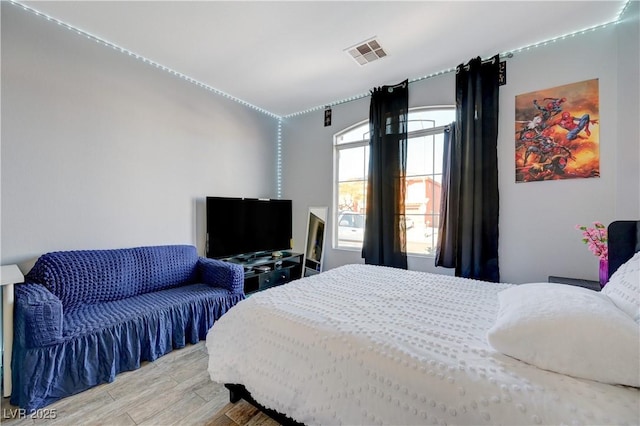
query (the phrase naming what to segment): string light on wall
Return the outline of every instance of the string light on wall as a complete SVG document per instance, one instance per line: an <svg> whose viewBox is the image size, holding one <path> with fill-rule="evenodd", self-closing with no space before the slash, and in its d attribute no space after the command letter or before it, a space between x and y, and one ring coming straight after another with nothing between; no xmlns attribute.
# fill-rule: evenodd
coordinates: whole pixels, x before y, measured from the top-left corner
<svg viewBox="0 0 640 426"><path fill-rule="evenodd" d="M615 20L616 23L620 21L621 20L623 15L625 14L632 1L633 0L627 0L623 6L621 8Z"/></svg>
<svg viewBox="0 0 640 426"><path fill-rule="evenodd" d="M370 96L369 92L357 95L351 97L325 104L300 111L283 116L282 118L289 118L306 114L312 112L326 109L327 108L342 104L347 103Z"/></svg>
<svg viewBox="0 0 640 426"><path fill-rule="evenodd" d="M422 77L411 79L410 78L409 83L411 83L423 80L437 76L445 74L450 72L455 71L455 68L448 68L448 69L429 74Z"/></svg>
<svg viewBox="0 0 640 426"><path fill-rule="evenodd" d="M75 33L99 44L125 54L146 64L173 75L189 83L223 97L241 104L242 105L260 112L276 119L280 119L280 116L229 94L200 81L136 53L130 50L103 39L88 32L75 27L30 7L13 0L6 0L11 4L56 24Z"/></svg>
<svg viewBox="0 0 640 426"><path fill-rule="evenodd" d="M282 198L282 118L278 118L277 135L277 145L276 172L276 188L277 198Z"/></svg>
<svg viewBox="0 0 640 426"><path fill-rule="evenodd" d="M562 40L602 29L612 25L618 24L632 0L627 0L614 20L581 30L556 37L555 38L539 42L519 48L501 53L499 56L502 58L511 58L514 53L518 53L547 45ZM370 96L370 93L365 93L341 100L322 105L317 106L301 111L283 116L284 119L322 110L325 108L334 106ZM456 71L456 67L452 67L417 78L409 79L409 84Z"/></svg>
<svg viewBox="0 0 640 426"><path fill-rule="evenodd" d="M276 175L277 183L276 187L278 199L282 197L282 120L322 110L326 108L343 104L369 97L371 93L362 93L340 100L320 105L283 116L278 115L222 91L184 74L120 46L103 39L85 31L72 26L30 7L13 0L5 0L9 3L76 33L77 34L104 46L125 54L201 88L269 116L278 120L277 133ZM619 23L630 4L632 0L627 0L620 10L615 20L574 32L505 52L498 56L503 57L512 57L514 53L519 53L572 37L605 28L611 25ZM453 72L457 68L450 68L409 80L409 84Z"/></svg>
<svg viewBox="0 0 640 426"><path fill-rule="evenodd" d="M570 38L581 35L608 27L619 23L620 21L616 20L574 32L563 35L550 39L516 49L500 54L500 57L505 57L511 54L519 53L524 51L528 51L536 48L546 46L552 43Z"/></svg>
<svg viewBox="0 0 640 426"><path fill-rule="evenodd" d="M130 56L156 68L169 73L199 87L277 119L294 117L305 114L368 97L371 93L363 93L340 100L320 105L283 116L278 115L231 95L145 57L78 28L72 26L37 10L13 0L6 0L11 4L57 24L86 38ZM502 53L499 57L510 57L514 54L529 50L572 37L605 28L610 25L618 23L628 8L632 0L627 0L620 9L615 19L612 21L536 43ZM450 68L409 80L410 83L416 82L455 71L455 68Z"/></svg>

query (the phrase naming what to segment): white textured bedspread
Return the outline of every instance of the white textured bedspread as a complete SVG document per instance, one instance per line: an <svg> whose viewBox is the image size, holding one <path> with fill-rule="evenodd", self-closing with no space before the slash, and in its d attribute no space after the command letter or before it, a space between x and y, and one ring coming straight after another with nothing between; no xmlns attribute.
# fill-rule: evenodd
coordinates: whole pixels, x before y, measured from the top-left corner
<svg viewBox="0 0 640 426"><path fill-rule="evenodd" d="M348 265L252 295L238 304L216 322L207 337L210 377L215 382L243 384L260 403L308 425L321 425L530 424L535 425L584 424L599 425L640 423L640 390L578 379L539 369L496 352L487 342L486 333L495 320L498 308L497 293L509 286L446 276L363 265Z"/></svg>

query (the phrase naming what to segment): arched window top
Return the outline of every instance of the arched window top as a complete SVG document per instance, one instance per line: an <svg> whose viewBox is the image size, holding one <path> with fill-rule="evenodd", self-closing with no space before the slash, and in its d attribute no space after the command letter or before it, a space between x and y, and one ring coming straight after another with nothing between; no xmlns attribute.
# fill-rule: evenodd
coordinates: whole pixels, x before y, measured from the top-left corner
<svg viewBox="0 0 640 426"><path fill-rule="evenodd" d="M455 120L455 106L440 106L438 107L422 107L410 109L409 114L409 133L424 130L436 128L447 125ZM346 129L342 132L338 133L335 138L335 145L343 144L347 143L369 141L369 122L366 120Z"/></svg>

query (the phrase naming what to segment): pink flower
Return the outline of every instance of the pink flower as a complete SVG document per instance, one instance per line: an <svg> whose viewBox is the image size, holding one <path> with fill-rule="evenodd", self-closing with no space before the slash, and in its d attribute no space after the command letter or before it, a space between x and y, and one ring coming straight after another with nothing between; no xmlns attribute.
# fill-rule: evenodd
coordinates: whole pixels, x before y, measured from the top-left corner
<svg viewBox="0 0 640 426"><path fill-rule="evenodd" d="M580 225L575 226L576 229L582 231L582 240L587 246L592 253L601 259L608 260L607 235L607 231L605 226L601 222L593 222L594 227L588 227Z"/></svg>

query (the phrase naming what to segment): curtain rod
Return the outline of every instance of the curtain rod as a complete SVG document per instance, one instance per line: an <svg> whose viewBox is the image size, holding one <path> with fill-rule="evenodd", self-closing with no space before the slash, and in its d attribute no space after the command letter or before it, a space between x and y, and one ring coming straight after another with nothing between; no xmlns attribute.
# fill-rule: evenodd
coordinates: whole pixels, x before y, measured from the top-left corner
<svg viewBox="0 0 640 426"><path fill-rule="evenodd" d="M500 60L502 58L511 58L513 57L513 53L509 52L509 53L498 55L497 54L490 58L481 60L482 65L483 64L490 63L494 61L494 58L499 57L496 59ZM458 72L461 66L466 70L469 70L469 63L463 65L461 64L456 67L456 73Z"/></svg>

